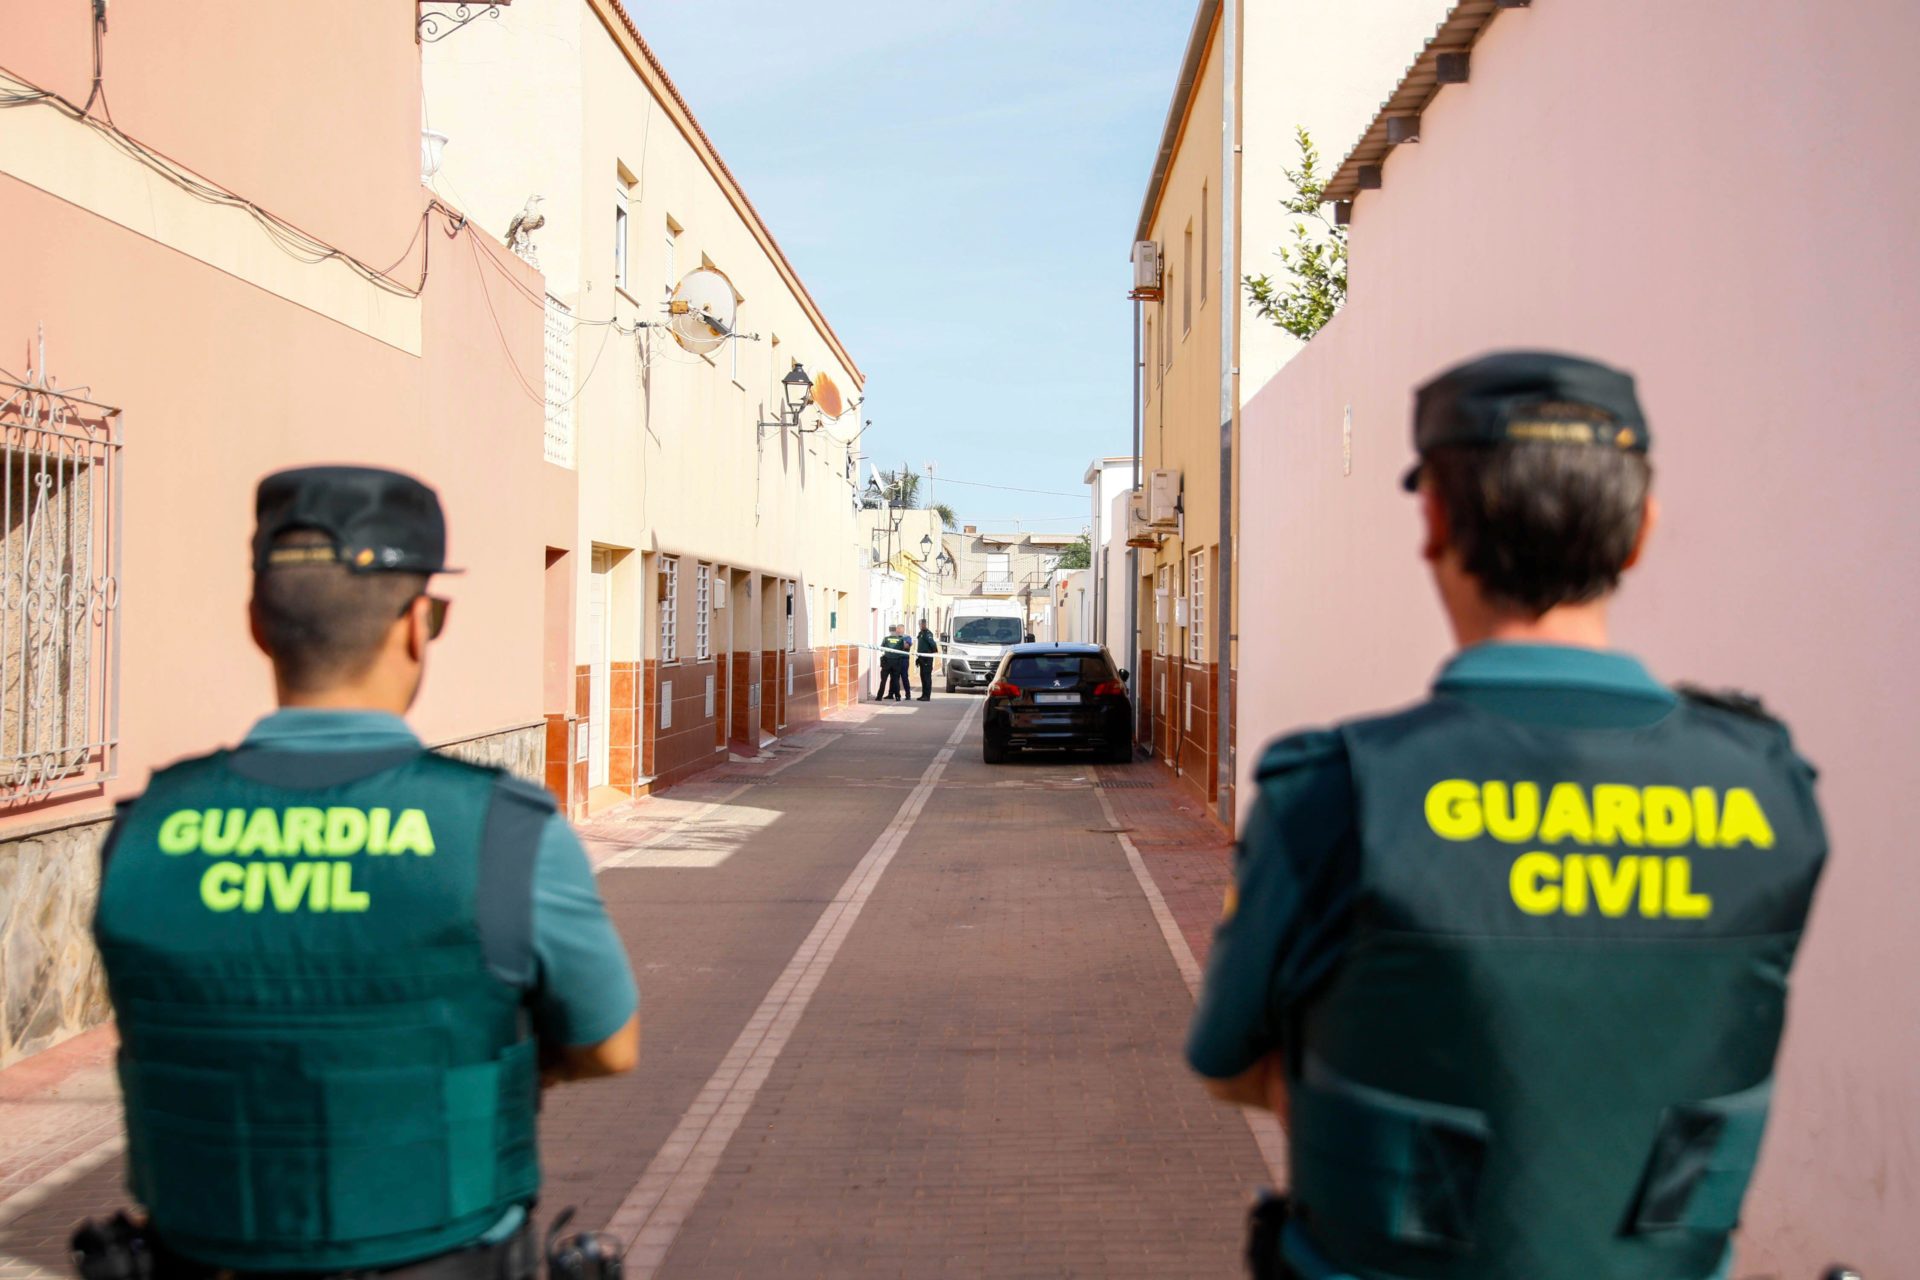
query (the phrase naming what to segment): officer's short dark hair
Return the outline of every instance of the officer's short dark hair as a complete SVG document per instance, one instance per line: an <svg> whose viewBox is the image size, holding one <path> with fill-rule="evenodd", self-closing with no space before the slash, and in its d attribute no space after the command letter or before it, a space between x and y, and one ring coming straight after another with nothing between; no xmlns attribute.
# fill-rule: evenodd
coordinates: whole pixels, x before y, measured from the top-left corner
<svg viewBox="0 0 1920 1280"><path fill-rule="evenodd" d="M1643 452L1536 441L1512 441L1490 446L1443 446L1431 450L1422 458L1422 470L1444 510L1450 539L1466 572L1475 578L1492 603L1536 615L1560 605L1588 602L1612 592L1632 553L1641 529L1651 481L1651 465Z"/></svg>
<svg viewBox="0 0 1920 1280"><path fill-rule="evenodd" d="M277 566L255 573L252 604L261 636L283 683L301 692L317 691L359 676L371 666L389 629L413 599L425 591L426 574L388 572L354 573L338 563L302 563ZM274 540L275 548L329 544L326 536L317 532L293 531Z"/></svg>

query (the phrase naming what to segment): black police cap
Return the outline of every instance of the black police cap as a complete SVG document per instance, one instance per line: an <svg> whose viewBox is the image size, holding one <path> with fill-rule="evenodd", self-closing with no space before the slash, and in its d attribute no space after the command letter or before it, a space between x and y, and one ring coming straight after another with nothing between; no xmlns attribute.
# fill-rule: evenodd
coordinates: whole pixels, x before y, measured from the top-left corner
<svg viewBox="0 0 1920 1280"><path fill-rule="evenodd" d="M1509 351L1493 353L1450 368L1416 390L1413 435L1415 451L1422 455L1440 446L1488 446L1524 440L1645 452L1650 448L1650 435L1629 374L1584 358L1552 352ZM1402 481L1409 492L1418 487L1418 464Z"/></svg>
<svg viewBox="0 0 1920 1280"><path fill-rule="evenodd" d="M268 475L259 484L256 499L256 529L253 542L254 571L298 563L340 563L355 573L398 572L430 574L456 572L445 565L446 525L436 491L409 475L378 468L350 466L318 466L285 470ZM275 548L277 538L294 531L314 531L325 535L331 545Z"/></svg>

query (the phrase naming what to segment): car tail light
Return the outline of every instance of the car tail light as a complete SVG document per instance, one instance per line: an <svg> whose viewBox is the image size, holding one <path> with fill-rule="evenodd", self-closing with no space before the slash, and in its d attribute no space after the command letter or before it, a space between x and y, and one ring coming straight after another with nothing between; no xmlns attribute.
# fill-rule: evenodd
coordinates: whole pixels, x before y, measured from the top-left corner
<svg viewBox="0 0 1920 1280"><path fill-rule="evenodd" d="M994 681L987 691L989 697L1020 697L1023 691L1016 685L1004 680Z"/></svg>
<svg viewBox="0 0 1920 1280"><path fill-rule="evenodd" d="M1094 697L1109 696L1126 696L1126 687L1122 682L1108 680L1101 682L1094 687L1092 693Z"/></svg>

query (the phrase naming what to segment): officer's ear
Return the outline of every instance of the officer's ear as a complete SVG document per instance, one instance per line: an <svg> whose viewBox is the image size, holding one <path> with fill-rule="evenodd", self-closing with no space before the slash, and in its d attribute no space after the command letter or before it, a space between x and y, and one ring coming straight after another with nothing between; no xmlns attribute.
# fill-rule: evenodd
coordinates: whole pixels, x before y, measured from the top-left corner
<svg viewBox="0 0 1920 1280"><path fill-rule="evenodd" d="M1622 573L1634 567L1640 559L1646 545L1658 523L1660 512L1658 498L1649 492L1644 503L1642 518L1632 549L1621 567Z"/></svg>
<svg viewBox="0 0 1920 1280"><path fill-rule="evenodd" d="M252 641L262 654L271 660L274 655L268 644L261 620L257 601L250 598L247 606L249 633Z"/></svg>
<svg viewBox="0 0 1920 1280"><path fill-rule="evenodd" d="M432 638L431 627L432 600L423 593L412 600L403 618L408 659L417 664L424 663L427 648Z"/></svg>
<svg viewBox="0 0 1920 1280"><path fill-rule="evenodd" d="M1422 515L1424 535L1421 557L1429 563L1436 563L1446 554L1451 544L1449 524L1445 507L1431 479L1423 472L1417 492Z"/></svg>

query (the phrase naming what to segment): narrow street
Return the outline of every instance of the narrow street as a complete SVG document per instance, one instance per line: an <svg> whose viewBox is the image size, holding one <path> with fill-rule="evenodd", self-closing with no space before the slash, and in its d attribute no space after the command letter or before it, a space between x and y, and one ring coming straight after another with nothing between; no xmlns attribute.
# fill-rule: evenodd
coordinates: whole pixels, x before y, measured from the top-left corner
<svg viewBox="0 0 1920 1280"><path fill-rule="evenodd" d="M643 1066L634 1076L549 1093L543 1118L548 1214L567 1204L632 1241L628 1275L675 1277L793 1275L1235 1275L1246 1195L1275 1177L1249 1124L1207 1100L1178 1053L1191 1005L1185 948L1203 944L1227 866L1219 840L1157 770L1050 757L990 768L980 761L978 698L960 695L888 708L869 704L782 744L767 758L732 764L582 828L642 986ZM71 1224L120 1201L108 1042L98 1033L0 1076L0 1278L58 1273Z"/></svg>

